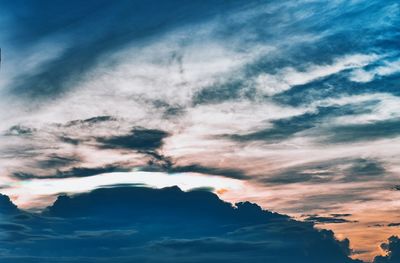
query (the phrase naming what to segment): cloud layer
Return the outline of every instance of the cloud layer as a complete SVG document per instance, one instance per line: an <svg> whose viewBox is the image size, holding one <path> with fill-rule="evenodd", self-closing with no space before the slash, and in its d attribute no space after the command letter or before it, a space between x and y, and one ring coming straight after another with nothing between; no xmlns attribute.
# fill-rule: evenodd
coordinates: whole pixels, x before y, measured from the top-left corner
<svg viewBox="0 0 400 263"><path fill-rule="evenodd" d="M103 185L140 183L159 187L176 184L185 189L192 187L210 187L223 198L230 201L250 200L282 213L320 223L335 230L337 234L349 237L359 252L356 257L370 259L379 252L378 244L399 230L387 225L397 221L399 191L393 190L399 185L400 165L400 135L399 50L400 6L396 0L334 1L241 1L227 2L222 0L192 1L173 0L169 1L75 1L61 2L44 0L32 2L0 0L0 40L3 53L0 84L0 189L21 207L36 209L49 205L57 193L87 191ZM375 225L385 226L372 228L370 238L364 238L360 230ZM342 220L332 218L331 214L352 214ZM379 217L369 214L371 208Z"/></svg>
<svg viewBox="0 0 400 263"><path fill-rule="evenodd" d="M2 233L0 240L2 247L0 258L7 262L79 262L129 262L136 261L159 262L241 262L250 259L254 262L272 261L277 262L357 262L347 257L350 252L348 240L340 241L336 240L331 231L315 229L312 224L296 221L286 216L263 210L256 204L245 202L238 203L234 206L219 199L216 195L204 190L185 192L176 187L156 189L137 187L119 187L93 190L92 192L73 196L59 196L56 201L40 215L19 210L3 195L0 206L9 208L1 210L1 225Z"/></svg>

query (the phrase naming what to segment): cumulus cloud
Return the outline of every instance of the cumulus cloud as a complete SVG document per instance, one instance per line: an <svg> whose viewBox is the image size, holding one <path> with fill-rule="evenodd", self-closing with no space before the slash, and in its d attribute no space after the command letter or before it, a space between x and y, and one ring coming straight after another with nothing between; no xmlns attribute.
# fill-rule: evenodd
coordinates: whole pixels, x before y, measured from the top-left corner
<svg viewBox="0 0 400 263"><path fill-rule="evenodd" d="M83 258L88 262L96 261L103 262L125 262L136 260L151 262L202 262L206 260L212 262L240 262L250 259L254 262L264 262L270 260L277 262L358 262L347 257L350 252L348 240L338 241L331 231L315 229L312 224L296 221L287 216L263 210L258 205L247 202L238 203L234 205L224 202L211 192L196 190L185 193L176 187L157 189L139 187L119 187L115 188L98 189L91 192L73 196L61 196L41 214L37 214L20 211L15 214L2 211L2 235L0 239L3 248L0 257L7 262L34 261L49 262L57 258L62 258L62 262L78 262ZM10 206L11 202L5 197L1 203ZM18 255L13 252L17 247Z"/></svg>
<svg viewBox="0 0 400 263"><path fill-rule="evenodd" d="M0 195L0 212L6 214L10 213L11 212L15 212L17 211L17 207L12 203L8 196L4 195Z"/></svg>
<svg viewBox="0 0 400 263"><path fill-rule="evenodd" d="M388 243L382 243L381 246L382 250L383 250L388 254L385 256L379 256L375 257L374 262L375 263L392 263L399 262L400 260L400 241L398 237L396 236L392 236L388 239Z"/></svg>

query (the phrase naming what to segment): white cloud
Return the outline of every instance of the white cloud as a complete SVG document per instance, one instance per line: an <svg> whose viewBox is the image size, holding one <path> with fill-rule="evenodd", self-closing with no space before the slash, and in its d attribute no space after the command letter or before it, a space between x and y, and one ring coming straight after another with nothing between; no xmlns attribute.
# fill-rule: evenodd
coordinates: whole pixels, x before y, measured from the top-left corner
<svg viewBox="0 0 400 263"><path fill-rule="evenodd" d="M133 172L115 173L105 173L90 177L61 179L41 179L27 180L21 185L17 187L3 190L3 193L17 198L13 200L17 205L23 208L30 208L39 206L43 208L51 203L51 197L60 193L73 193L86 192L101 187L120 184L143 184L152 187L160 188L174 186L178 186L185 191L195 188L206 187L210 187L216 190L238 190L243 188L243 184L240 180L234 179L203 175L194 173L189 173L169 174L157 172L149 172L131 171ZM45 196L48 198L44 202L36 203L38 197L42 198Z"/></svg>
<svg viewBox="0 0 400 263"><path fill-rule="evenodd" d="M375 101L377 103L370 106L371 112L362 114L354 115L343 116L334 118L327 124L330 125L362 124L372 123L378 121L382 121L386 120L400 117L400 99L397 97L390 94L382 93L376 93L374 94L351 96L336 100L327 100L327 102L331 101L332 105L337 105L354 104L371 101L370 102Z"/></svg>
<svg viewBox="0 0 400 263"><path fill-rule="evenodd" d="M385 60L384 65L376 67L370 70L358 69L352 71L349 77L351 81L364 83L369 82L375 79L375 77L392 75L393 74L400 72L400 60L396 60L398 61L393 61L389 62Z"/></svg>
<svg viewBox="0 0 400 263"><path fill-rule="evenodd" d="M338 58L331 64L323 65L309 65L304 71L300 71L291 67L284 68L274 75L265 73L259 75L255 80L255 84L258 89L268 95L272 95L280 93L290 89L294 86L306 84L320 78L335 74L343 70L363 67L378 59L380 57L375 54L353 54Z"/></svg>

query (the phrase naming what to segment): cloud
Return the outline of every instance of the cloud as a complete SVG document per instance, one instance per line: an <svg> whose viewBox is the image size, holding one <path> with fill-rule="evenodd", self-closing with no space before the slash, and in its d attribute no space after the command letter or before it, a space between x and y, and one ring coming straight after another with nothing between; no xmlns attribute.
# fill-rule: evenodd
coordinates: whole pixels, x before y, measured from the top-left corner
<svg viewBox="0 0 400 263"><path fill-rule="evenodd" d="M310 114L306 114L286 119L278 120L272 122L273 126L272 128L268 128L264 130L252 132L253 133L242 135L231 135L232 139L240 141L256 140L275 141L280 141L289 138L297 133L314 127L314 123L313 120L315 116L314 114Z"/></svg>
<svg viewBox="0 0 400 263"><path fill-rule="evenodd" d="M226 177L238 179L249 179L249 177L242 171L238 169L234 169L213 167L209 167L196 164L190 164L192 165L180 166L174 166L167 170L172 173L181 173L190 172L203 174L214 175L224 176Z"/></svg>
<svg viewBox="0 0 400 263"><path fill-rule="evenodd" d="M400 61L385 61L383 64L367 71L368 70L361 69L353 70L350 75L350 80L352 81L365 83L374 80L374 78L379 77L390 76L388 75L396 74L400 72Z"/></svg>
<svg viewBox="0 0 400 263"><path fill-rule="evenodd" d="M304 219L306 221L312 222L320 224L333 224L348 223L355 222L357 221L352 221L336 216L327 217L329 216L323 216L311 215L313 216L309 216Z"/></svg>
<svg viewBox="0 0 400 263"><path fill-rule="evenodd" d="M46 175L38 175L22 172L16 172L12 174L12 178L13 177L19 180L42 179L60 179L65 178L84 177L88 177L97 175L105 173L120 172L126 172L130 170L121 166L115 165L108 165L103 167L96 167L92 168L86 167L74 167L71 169L64 171L57 170L56 174Z"/></svg>
<svg viewBox="0 0 400 263"><path fill-rule="evenodd" d="M369 159L363 159L340 158L328 160L308 163L306 163L299 165L289 166L275 172L267 176L259 178L260 182L273 185L275 184L280 185L300 183L307 183L311 184L315 183L344 182L360 182L380 179L386 176L387 172L384 164L377 160Z"/></svg>
<svg viewBox="0 0 400 263"><path fill-rule="evenodd" d="M99 148L108 149L121 149L144 150L155 150L161 147L163 139L168 136L168 133L164 131L153 129L134 128L136 129L131 130L130 134L126 135L116 136L105 138L96 138L97 141L101 143Z"/></svg>
<svg viewBox="0 0 400 263"><path fill-rule="evenodd" d="M234 204L226 203L210 192L200 190L185 192L176 187L157 189L138 187L120 187L99 189L90 192L72 196L61 196L41 214L32 214L22 211L22 215L29 215L17 224L8 223L12 218L4 218L2 226L7 236L0 236L0 243L3 249L0 258L9 262L18 262L24 259L28 262L36 260L47 262L59 257L65 262L76 262L85 257L87 262L96 261L126 262L136 260L151 262L202 262L206 260L212 262L240 262L250 259L254 262L264 262L268 260L285 263L294 262L357 262L347 257L350 252L348 240L337 241L331 231L315 229L310 223L296 221L286 216L263 210L256 204L245 202Z"/></svg>
<svg viewBox="0 0 400 263"><path fill-rule="evenodd" d="M295 138L296 136L301 137L315 138L323 141L323 143L334 143L355 142L369 140L376 140L398 136L397 130L398 120L397 111L398 99L392 96L382 95L372 97L366 96L356 96L322 100L314 102L314 104L305 110L305 113L297 115L270 121L267 126L267 128L245 134L235 134L230 136L232 139L243 142L250 141L263 141L273 143Z"/></svg>
<svg viewBox="0 0 400 263"><path fill-rule="evenodd" d="M116 119L111 116L98 116L94 117L82 120L76 120L70 121L65 124L66 127L80 125L91 125L96 124L100 122L115 121Z"/></svg>
<svg viewBox="0 0 400 263"><path fill-rule="evenodd" d="M22 3L4 3L8 11L24 17L29 23L24 23L17 19L10 21L12 30L6 30L12 40L10 45L14 45L14 49L21 50L41 39L51 39L46 42L57 40L65 45L61 52L47 61L34 71L19 77L12 87L11 91L21 96L41 98L58 96L69 90L91 69L98 63L100 58L122 48L128 43L135 41L142 41L147 38L172 29L182 23L190 23L212 17L214 12L223 8L234 9L236 4L224 5L215 0L211 10L198 1L189 4L179 1L175 1L158 5L127 1L111 4L103 1L99 2L93 1L88 2L83 5L76 1L72 1L58 5L50 1L44 1L45 9L41 9L35 4L24 5L24 12L20 11ZM64 10L76 10L67 14L61 14ZM150 20L145 17L150 13L154 17ZM127 10L131 10L128 15Z"/></svg>
<svg viewBox="0 0 400 263"><path fill-rule="evenodd" d="M240 141L262 140L275 142L283 140L290 138L298 133L317 127L323 124L325 120L331 117L335 116L339 116L355 114L359 111L358 107L354 105L348 105L344 106L338 106L318 107L314 110L303 114L285 119L280 119L271 121L273 126L264 130L256 131L252 133L241 135L233 135L231 138ZM361 109L361 111L368 111L368 109Z"/></svg>
<svg viewBox="0 0 400 263"><path fill-rule="evenodd" d="M299 71L293 68L285 68L275 75L263 74L259 75L256 80L256 84L260 90L264 91L269 96L277 94L290 89L292 86L303 85L321 78L336 74L344 70L363 67L378 59L378 56L374 54L355 54L353 55L348 55L344 57L338 58L330 65L312 65L302 71Z"/></svg>
<svg viewBox="0 0 400 263"><path fill-rule="evenodd" d="M35 130L31 128L19 125L14 125L16 126L12 126L5 134L9 136L19 136L32 135L33 132L35 132Z"/></svg>
<svg viewBox="0 0 400 263"><path fill-rule="evenodd" d="M0 23L3 57L0 82L0 168L1 190L9 194L16 203L32 209L47 203L59 192L81 192L108 185L148 184L157 187L179 184L183 189L202 187L212 189L228 200L241 200L248 197L280 211L301 214L340 211L359 213L366 206L380 209L395 208L394 191L387 192L400 172L398 142L399 95L398 52L399 5L396 0L344 1L236 1L228 3L222 0L123 1L113 2L99 0L58 2L43 0L39 4L20 1L1 0ZM212 240L202 237L197 238L199 246L204 240L230 246L229 239L220 236ZM175 241L184 242L186 237L176 237ZM396 218L389 218L387 222L396 222ZM18 233L23 238L28 238L27 234Z"/></svg>
<svg viewBox="0 0 400 263"><path fill-rule="evenodd" d="M382 243L381 246L382 250L383 250L388 254L385 256L379 256L375 257L374 262L375 263L395 263L400 261L400 241L398 237L396 236L390 236L387 243Z"/></svg>
<svg viewBox="0 0 400 263"><path fill-rule="evenodd" d="M179 165L174 162L173 158L157 153L157 152L148 151L143 153L150 155L149 156L153 158L148 162L148 166L140 167L140 170L145 171L153 171L164 172L172 174L179 173L195 173L209 175L213 175L222 176L235 179L250 179L250 177L245 174L245 172L239 169L230 168L212 167L193 163L184 165Z"/></svg>
<svg viewBox="0 0 400 263"><path fill-rule="evenodd" d="M177 185L185 190L196 189L213 189L213 191L238 191L244 187L244 182L241 180L217 176L213 176L196 173L180 173L170 174L163 172L157 172L151 171L147 172L132 168L129 172L122 172L114 171L110 173L104 173L93 175L89 175L92 170L86 171L89 174L68 174L63 178L55 178L56 174L51 174L45 178L39 178L39 175L31 174L18 174L23 181L23 186L17 187L12 186L16 184L21 185L21 181L14 179L7 188L3 189L3 193L6 193L11 196L18 196L16 203L22 207L32 209L40 209L52 202L57 195L61 193L83 193L97 188L108 187L115 185L145 185L150 187L159 188L167 187ZM62 176L63 174L57 175Z"/></svg>
<svg viewBox="0 0 400 263"><path fill-rule="evenodd" d="M44 156L44 158L40 160L38 160L37 164L40 168L44 169L59 168L75 164L81 162L81 158L78 156L61 156L56 154L52 154L48 156Z"/></svg>
<svg viewBox="0 0 400 263"><path fill-rule="evenodd" d="M0 194L0 213L3 214L3 213L5 214L12 213L17 211L17 207L13 204L8 196Z"/></svg>
<svg viewBox="0 0 400 263"><path fill-rule="evenodd" d="M343 125L330 128L328 131L325 141L331 143L342 143L377 140L388 138L393 138L400 135L399 131L400 123L399 117L387 120L377 121L373 123L361 124Z"/></svg>

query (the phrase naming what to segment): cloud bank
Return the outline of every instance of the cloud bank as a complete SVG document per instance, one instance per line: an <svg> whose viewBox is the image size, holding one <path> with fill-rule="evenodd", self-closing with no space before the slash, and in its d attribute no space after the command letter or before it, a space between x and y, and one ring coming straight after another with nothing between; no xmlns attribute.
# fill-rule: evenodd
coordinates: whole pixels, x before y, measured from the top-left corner
<svg viewBox="0 0 400 263"><path fill-rule="evenodd" d="M219 199L216 195L204 190L196 190L185 192L176 187L157 189L138 187L118 187L112 188L97 189L91 192L72 196L61 196L41 214L31 213L17 209L6 196L1 197L1 232L0 241L2 247L0 258L6 262L130 262L135 261L160 262L241 262L249 260L256 262L272 261L277 262L357 262L348 257L350 250L348 240L338 241L331 231L315 229L311 223L296 221L287 216L263 210L256 204L243 202L232 205Z"/></svg>

